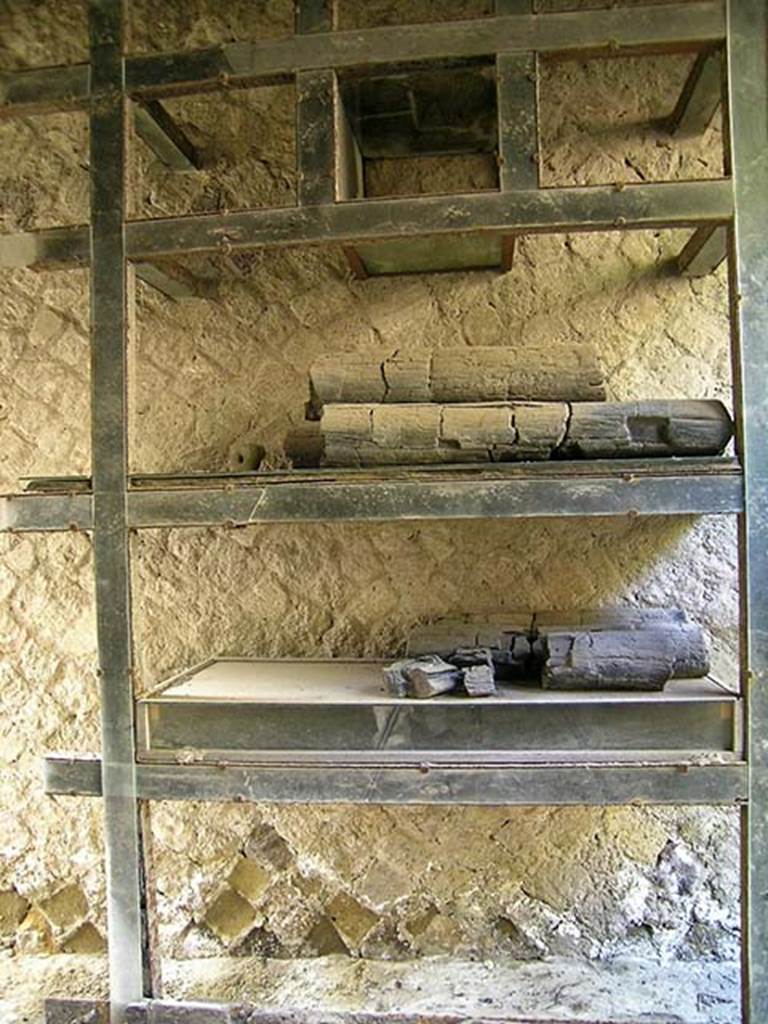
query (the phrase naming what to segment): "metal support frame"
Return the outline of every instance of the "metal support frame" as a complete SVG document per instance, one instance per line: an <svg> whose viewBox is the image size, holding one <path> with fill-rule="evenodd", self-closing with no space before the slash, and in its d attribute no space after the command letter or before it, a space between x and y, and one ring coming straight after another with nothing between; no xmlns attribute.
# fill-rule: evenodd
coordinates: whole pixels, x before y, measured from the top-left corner
<svg viewBox="0 0 768 1024"><path fill-rule="evenodd" d="M126 159L128 104L124 82L122 0L88 0L91 59L90 160L91 176L91 337L93 537L102 731L102 784L104 804L107 883L108 946L113 1024L123 1022L126 1005L154 994L153 964L148 937L150 924L145 905L146 884L143 812L137 798L133 684L129 540L126 510L127 476L127 349L129 306L133 301L125 250L125 225L127 200Z"/></svg>
<svg viewBox="0 0 768 1024"><path fill-rule="evenodd" d="M675 108L668 121L668 129L671 133L681 135L699 135L706 130L722 100L722 55L720 51L712 51L698 54L686 80Z"/></svg>
<svg viewBox="0 0 768 1024"><path fill-rule="evenodd" d="M171 169L179 171L195 171L202 167L202 159L194 146L159 100L155 100L136 101L133 107L135 128L138 135L163 163Z"/></svg>
<svg viewBox="0 0 768 1024"><path fill-rule="evenodd" d="M297 10L297 33L288 39L229 44L201 51L125 58L121 51L123 0L89 0L90 64L0 74L0 117L83 108L90 117L92 199L91 224L0 238L0 265L20 268L91 264L93 481L4 500L0 526L12 530L93 529L103 733L101 760L48 758L47 791L101 796L105 802L112 1021L176 1020L177 1008L161 1005L151 968L144 818L148 800L171 799L449 803L744 803L744 1024L768 1020L768 860L768 743L763 735L768 717L768 394L765 386L768 270L768 73L766 0L714 0L533 15L528 0L497 0L494 16L469 21L346 32L334 31L333 0L302 0ZM132 662L129 530L134 527L322 519L625 514L630 513L740 513L746 763L541 763L526 765L142 764L137 757ZM135 264L165 255L250 247L358 243L416 235L493 233L503 238L509 260L513 233L689 226L695 233L679 260L680 271L691 275L712 270L728 247L740 466L666 467L544 467L481 480L452 476L252 478L234 486L203 478L194 483L131 481L127 475L126 358ZM535 61L541 53L550 59L660 53L698 55L668 128L702 130L714 106L724 43L728 78L726 175L721 180L538 190L530 155L536 151ZM126 150L130 101L157 115L159 98L217 88L223 75L232 86L298 82L300 187L295 208L126 222ZM352 139L339 117L336 69L482 57L498 54L502 187L498 194L362 200ZM89 1012L106 1021L106 1011L93 1004L51 1004L50 1021L69 1021ZM160 114L161 142L195 166L194 155ZM186 1017L229 1022L230 1009L220 1009ZM326 139L315 130L318 117L333 127Z"/></svg>
<svg viewBox="0 0 768 1024"><path fill-rule="evenodd" d="M741 603L743 622L742 687L747 694L746 743L748 762L748 804L743 814L742 849L745 876L742 888L744 977L744 1022L760 1024L768 1019L768 774L768 524L768 394L766 345L768 337L768 92L768 10L765 0L728 0L728 64L731 160L736 206L730 258L735 405L738 411L738 444L745 474L745 513L740 517Z"/></svg>

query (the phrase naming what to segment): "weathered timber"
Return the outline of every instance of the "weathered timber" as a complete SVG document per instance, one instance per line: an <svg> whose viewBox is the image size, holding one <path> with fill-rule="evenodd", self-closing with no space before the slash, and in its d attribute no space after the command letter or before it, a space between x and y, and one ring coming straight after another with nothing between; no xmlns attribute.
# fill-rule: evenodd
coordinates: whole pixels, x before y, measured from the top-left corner
<svg viewBox="0 0 768 1024"><path fill-rule="evenodd" d="M315 421L303 421L294 426L287 432L283 445L286 456L290 459L293 466L297 468L310 468L319 466L324 452L323 439L319 423Z"/></svg>
<svg viewBox="0 0 768 1024"><path fill-rule="evenodd" d="M396 661L383 670L385 680L391 693L395 696L403 696L419 699L427 699L454 690L461 679L461 672L450 664L434 654L428 654L423 656Z"/></svg>
<svg viewBox="0 0 768 1024"><path fill-rule="evenodd" d="M321 418L325 466L415 465L440 463L526 461L556 458L618 458L629 456L715 455L723 451L732 434L730 417L720 401L671 401L614 403L538 403L534 402L457 404L327 404Z"/></svg>
<svg viewBox="0 0 768 1024"><path fill-rule="evenodd" d="M310 372L313 408L318 412L326 403L446 403L503 402L513 400L556 401L602 401L605 397L604 374L594 353L572 349L561 352L550 350L523 357L514 348L487 346L436 351L396 352L382 359L362 352L322 355L312 366Z"/></svg>
<svg viewBox="0 0 768 1024"><path fill-rule="evenodd" d="M611 458L626 456L713 455L723 451L732 436L732 421L723 404L715 400L676 400L615 403L573 403L566 440L561 450L566 457Z"/></svg>
<svg viewBox="0 0 768 1024"><path fill-rule="evenodd" d="M324 407L321 423L324 446L324 464L331 466L417 465L422 464L472 462L497 462L551 458L562 443L568 419L568 406L564 403L485 403L457 405L419 404L388 405L378 404L343 405L329 404Z"/></svg>
<svg viewBox="0 0 768 1024"><path fill-rule="evenodd" d="M490 696L496 692L494 667L492 662L485 664L470 665L461 669L461 678L460 685L468 697L481 697Z"/></svg>
<svg viewBox="0 0 768 1024"><path fill-rule="evenodd" d="M537 611L533 617L533 631L536 635L548 632L578 629L587 631L640 629L667 626L674 628L689 621L687 613L680 608L611 607L607 608L562 611L558 610Z"/></svg>
<svg viewBox="0 0 768 1024"><path fill-rule="evenodd" d="M407 642L407 653L412 656L429 653L437 653L446 658L457 650L485 648L495 651L508 645L508 636L530 635L533 617L531 613L513 611L503 615L490 615L479 618L470 616L441 618L434 622L416 627L409 635Z"/></svg>
<svg viewBox="0 0 768 1024"><path fill-rule="evenodd" d="M661 690L670 679L702 676L708 674L709 664L705 640L702 629L693 623L670 628L662 627L628 630L576 631L551 632L542 637L543 663L541 678L544 689L612 689Z"/></svg>

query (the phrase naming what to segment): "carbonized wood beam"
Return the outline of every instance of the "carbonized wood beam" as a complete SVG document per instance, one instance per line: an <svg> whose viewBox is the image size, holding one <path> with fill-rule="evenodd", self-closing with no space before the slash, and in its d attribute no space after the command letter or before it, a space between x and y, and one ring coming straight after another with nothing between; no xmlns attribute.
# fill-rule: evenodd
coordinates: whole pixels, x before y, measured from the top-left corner
<svg viewBox="0 0 768 1024"><path fill-rule="evenodd" d="M136 101L133 106L135 128L138 135L163 163L171 169L179 171L192 171L200 169L202 165L201 157L194 146L176 122L159 101L155 100Z"/></svg>
<svg viewBox="0 0 768 1024"><path fill-rule="evenodd" d="M369 803L495 805L598 805L640 803L665 804L731 804L743 801L746 788L746 772L743 763L715 765L651 764L625 766L569 763L534 766L445 767L441 766L380 767L321 764L315 766L235 765L229 763L204 765L139 764L136 769L138 790L143 800L189 800L294 803ZM100 761L89 757L76 758L54 755L45 759L45 790L50 795L101 796Z"/></svg>
<svg viewBox="0 0 768 1024"><path fill-rule="evenodd" d="M700 135L707 128L722 100L722 55L720 51L711 51L698 54L681 92L675 108L668 121L667 128L673 134L689 136Z"/></svg>
<svg viewBox="0 0 768 1024"><path fill-rule="evenodd" d="M693 278L706 276L716 270L727 258L728 230L725 226L705 226L695 231L677 258L676 264L678 272L684 276Z"/></svg>

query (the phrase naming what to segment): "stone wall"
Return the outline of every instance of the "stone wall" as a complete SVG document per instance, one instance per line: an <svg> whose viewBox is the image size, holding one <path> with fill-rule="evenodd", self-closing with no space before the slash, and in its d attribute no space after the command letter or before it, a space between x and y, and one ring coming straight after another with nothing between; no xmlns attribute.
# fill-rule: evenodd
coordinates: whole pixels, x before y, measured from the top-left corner
<svg viewBox="0 0 768 1024"><path fill-rule="evenodd" d="M528 959L562 955L587 961L620 956L697 960L734 960L738 941L738 818L725 809L227 807L159 805L152 812L161 936L167 956L252 955L283 958L335 955L406 960L442 953L468 958ZM685 232L523 238L510 274L456 274L356 282L336 251L256 253L184 261L169 268L195 282L202 298L176 304L139 285L137 334L130 353L131 467L143 471L221 470L232 442L259 439L272 466L285 465L282 436L303 414L309 364L319 352L513 343L526 359L544 347L586 345L601 354L612 398L719 397L730 403L725 275L687 282L668 270ZM649 518L468 523L292 525L228 530L148 531L132 538L138 687L154 685L166 675L210 655L385 655L399 648L412 625L443 614L517 608L680 603L709 629L716 671L734 683L737 621L735 524L729 519ZM49 750L97 750L98 723L91 551L87 535L0 537L0 593L0 764L0 942L17 956L50 951L94 952L103 949L104 897L99 803L42 796L39 759ZM0 484L7 493L23 475L88 473L88 273L0 274ZM721 172L719 124L701 139L673 141L660 129L691 61L669 58L545 65L541 87L545 185L718 176ZM172 100L169 105L205 154L205 170L193 175L169 173L137 143L132 207L139 216L290 203L295 185L292 89L271 88ZM82 114L0 123L0 231L87 219L87 139ZM281 0L221 4L135 2L134 49L163 49L285 33L291 6ZM4 68L84 58L84 22L80 4L0 2L0 62ZM343 2L345 25L483 12L484 3ZM378 193L455 187L455 166L428 170L417 160L406 173L384 161L370 177ZM469 168L468 188L487 185L482 168Z"/></svg>

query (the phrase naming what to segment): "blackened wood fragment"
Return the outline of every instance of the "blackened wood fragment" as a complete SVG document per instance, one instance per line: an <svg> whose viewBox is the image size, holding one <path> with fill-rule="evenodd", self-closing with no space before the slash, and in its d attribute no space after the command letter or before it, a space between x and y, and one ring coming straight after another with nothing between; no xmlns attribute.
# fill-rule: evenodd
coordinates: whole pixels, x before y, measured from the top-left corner
<svg viewBox="0 0 768 1024"><path fill-rule="evenodd" d="M461 678L459 670L436 655L425 655L417 658L404 659L384 668L384 676L391 693L396 696L404 696L419 699L426 699L454 690Z"/></svg>
<svg viewBox="0 0 768 1024"><path fill-rule="evenodd" d="M492 664L476 664L461 669L461 685L468 697L485 697L496 693L494 670Z"/></svg>
<svg viewBox="0 0 768 1024"><path fill-rule="evenodd" d="M673 628L663 627L628 630L574 631L550 632L541 637L544 660L541 685L549 689L609 689L660 690L670 678L704 676L709 670L705 639L700 627L692 623Z"/></svg>
<svg viewBox="0 0 768 1024"><path fill-rule="evenodd" d="M604 458L636 456L716 455L724 450L732 435L732 421L723 404L715 400L676 400L614 403L601 402L573 403L566 439L561 452L567 457Z"/></svg>

